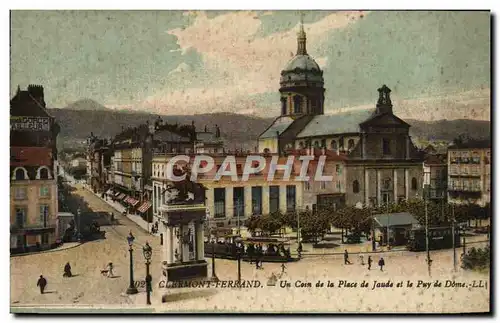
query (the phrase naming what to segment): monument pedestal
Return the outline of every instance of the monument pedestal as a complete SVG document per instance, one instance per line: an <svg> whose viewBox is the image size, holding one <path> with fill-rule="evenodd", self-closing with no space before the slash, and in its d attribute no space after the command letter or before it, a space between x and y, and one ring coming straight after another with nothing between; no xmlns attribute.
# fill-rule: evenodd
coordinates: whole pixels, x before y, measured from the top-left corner
<svg viewBox="0 0 500 323"><path fill-rule="evenodd" d="M166 238L163 245L164 250L163 274L167 282L199 279L203 280L208 276L207 269L208 265L204 258L204 235L203 224L206 214L206 208L204 204L172 204L160 206L160 210L162 215L163 233Z"/></svg>

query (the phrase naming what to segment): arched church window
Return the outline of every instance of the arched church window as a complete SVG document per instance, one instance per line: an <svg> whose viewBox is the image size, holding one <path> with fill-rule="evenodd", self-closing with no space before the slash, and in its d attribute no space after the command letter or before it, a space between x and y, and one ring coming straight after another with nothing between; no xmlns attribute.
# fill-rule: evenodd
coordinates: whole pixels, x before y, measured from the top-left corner
<svg viewBox="0 0 500 323"><path fill-rule="evenodd" d="M315 140L317 141L314 141L314 147L319 148L319 141Z"/></svg>
<svg viewBox="0 0 500 323"><path fill-rule="evenodd" d="M354 148L354 144L355 144L353 139L349 139L348 142L348 150L350 150Z"/></svg>
<svg viewBox="0 0 500 323"><path fill-rule="evenodd" d="M411 189L413 190L417 190L418 185L417 180L415 177L413 177L411 183Z"/></svg>
<svg viewBox="0 0 500 323"><path fill-rule="evenodd" d="M333 150L337 150L337 142L334 140L332 140L330 144L331 149Z"/></svg>
<svg viewBox="0 0 500 323"><path fill-rule="evenodd" d="M321 146L322 148L326 148L326 139L322 139L321 142Z"/></svg>
<svg viewBox="0 0 500 323"><path fill-rule="evenodd" d="M298 96L294 96L294 113L302 113L302 97L297 95Z"/></svg>
<svg viewBox="0 0 500 323"><path fill-rule="evenodd" d="M282 115L286 115L287 113L287 102L286 98L281 98L281 113Z"/></svg>
<svg viewBox="0 0 500 323"><path fill-rule="evenodd" d="M353 193L359 193L360 189L359 187L359 183L356 179L354 182L353 180Z"/></svg>

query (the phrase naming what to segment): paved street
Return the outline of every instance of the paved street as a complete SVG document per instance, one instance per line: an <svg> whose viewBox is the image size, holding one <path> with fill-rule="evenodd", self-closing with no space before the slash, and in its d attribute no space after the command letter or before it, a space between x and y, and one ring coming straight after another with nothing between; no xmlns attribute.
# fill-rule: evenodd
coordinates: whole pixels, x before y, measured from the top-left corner
<svg viewBox="0 0 500 323"><path fill-rule="evenodd" d="M452 250L432 252L433 265L431 281L448 279L470 283L474 280L488 282L488 288L417 288L387 288L371 289L374 281L429 280L425 260L425 253L397 252L373 256L373 269L369 271L360 264L359 256L351 255L352 265L344 265L342 256L317 256L305 258L299 262L287 264L285 272L280 280L286 280L294 286L297 281L313 283L311 288L283 288L266 286L267 279L274 273L279 276L281 271L280 264L264 263L264 270L257 270L253 264L242 262L242 279L262 281L263 287L255 289L221 288L186 289L157 289L158 283L161 279L160 265L161 255L158 237L152 237L128 219L115 212L119 225L101 227L106 233L106 239L88 242L71 249L11 258L11 306L37 305L56 306L70 305L75 306L115 308L145 308L145 293L140 289L140 294L129 296L124 294L129 282L129 258L126 237L131 229L136 238L134 257L135 278L144 278L145 267L141 249L147 240L153 248L153 262L151 266L154 284L153 307L155 311L242 311L258 310L263 311L352 311L368 312L373 311L406 312L411 311L434 312L481 311L487 310L489 305L489 283L487 274L452 272ZM82 198L80 207L86 207L96 212L111 212L112 208L93 194L79 187L72 193ZM216 273L221 280L237 280L237 265L236 261L216 260ZM317 280L337 282L343 279L358 283L357 288L314 288ZM48 294L40 295L35 283L41 273L48 279ZM99 272L109 262L114 262L116 279L103 277ZM63 266L68 260L76 277L62 278ZM386 267L382 273L376 265L381 255L386 260ZM370 284L369 288L358 288L363 279ZM161 304L161 297L168 293L167 303ZM211 260L207 258L210 273ZM456 251L459 258L461 249Z"/></svg>
<svg viewBox="0 0 500 323"><path fill-rule="evenodd" d="M119 220L119 225L109 226L102 226L101 230L106 230L106 239L87 242L75 248L55 252L16 257L11 257L11 302L18 302L24 304L59 304L63 303L94 304L125 304L130 302L130 298L120 296L127 288L129 281L129 256L126 238L131 229L136 239L134 245L134 267L136 271L135 276L143 278L145 274L144 258L142 254L142 247L148 240L153 250L153 275L160 275L160 245L159 238L151 236L115 211L115 218ZM88 203L87 207L96 212L109 212L114 210L100 199L80 186L77 186L77 190L71 193L81 197ZM48 279L47 291L52 292L41 296L36 286L36 281L41 273ZM114 263L116 278L105 278L99 272L110 262ZM71 278L62 278L63 267L66 262L70 262L73 273L78 276ZM83 213L86 206L81 205Z"/></svg>

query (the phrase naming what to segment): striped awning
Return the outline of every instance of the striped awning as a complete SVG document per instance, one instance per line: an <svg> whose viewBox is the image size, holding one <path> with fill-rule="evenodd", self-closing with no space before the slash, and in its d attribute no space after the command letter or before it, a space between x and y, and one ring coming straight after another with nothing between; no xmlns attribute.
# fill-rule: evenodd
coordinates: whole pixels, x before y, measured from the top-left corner
<svg viewBox="0 0 500 323"><path fill-rule="evenodd" d="M118 192L117 192L113 195L116 197L117 197L122 193Z"/></svg>
<svg viewBox="0 0 500 323"><path fill-rule="evenodd" d="M114 195L113 190L112 189L108 189L106 193L106 195Z"/></svg>
<svg viewBox="0 0 500 323"><path fill-rule="evenodd" d="M122 200L126 195L127 194L121 193L117 198L117 199Z"/></svg>
<svg viewBox="0 0 500 323"><path fill-rule="evenodd" d="M136 206L139 202L140 201L132 197L129 197L125 199L125 202L131 205L132 206Z"/></svg>
<svg viewBox="0 0 500 323"><path fill-rule="evenodd" d="M152 205L153 204L149 201L145 201L137 210L142 213L145 213Z"/></svg>

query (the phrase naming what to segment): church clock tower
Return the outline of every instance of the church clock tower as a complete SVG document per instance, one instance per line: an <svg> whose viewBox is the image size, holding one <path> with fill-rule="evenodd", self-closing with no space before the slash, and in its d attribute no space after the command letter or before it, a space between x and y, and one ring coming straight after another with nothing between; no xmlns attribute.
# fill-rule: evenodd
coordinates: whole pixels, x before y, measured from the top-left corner
<svg viewBox="0 0 500 323"><path fill-rule="evenodd" d="M306 115L319 115L324 113L324 85L323 72L313 58L307 54L306 43L306 37L301 16L300 28L297 38L297 53L287 64L281 73L280 83L281 105L281 116L288 116L295 118Z"/></svg>

